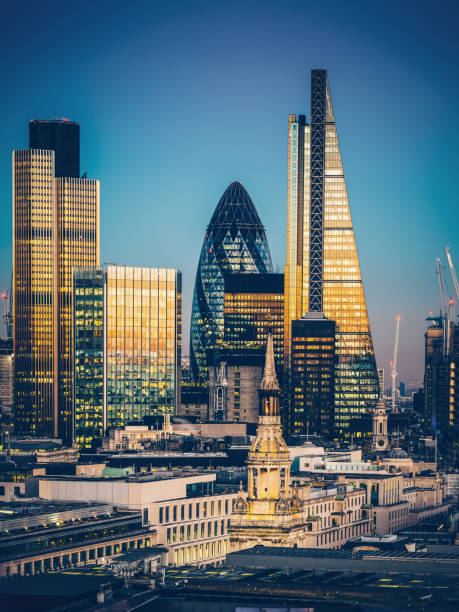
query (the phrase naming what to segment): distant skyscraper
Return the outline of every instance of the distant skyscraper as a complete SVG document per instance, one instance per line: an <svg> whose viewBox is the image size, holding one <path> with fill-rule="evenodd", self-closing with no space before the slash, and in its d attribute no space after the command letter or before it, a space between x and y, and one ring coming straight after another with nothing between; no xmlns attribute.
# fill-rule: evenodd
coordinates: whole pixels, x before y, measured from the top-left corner
<svg viewBox="0 0 459 612"><path fill-rule="evenodd" d="M55 153L55 177L65 177L80 178L80 127L78 123L70 121L66 119L44 120L35 119L30 121L29 126L29 149L48 150L53 150Z"/></svg>
<svg viewBox="0 0 459 612"><path fill-rule="evenodd" d="M99 260L99 181L55 176L55 150L30 149L13 152L13 301L16 432L24 435L60 437L69 442L72 436L73 267L98 266Z"/></svg>
<svg viewBox="0 0 459 612"><path fill-rule="evenodd" d="M190 338L190 359L194 380L207 382L206 350L218 348L223 338L224 330L224 275L231 273L269 273L273 271L270 253L264 229L254 205L247 191L240 182L233 182L228 186L217 205L206 232L202 247L196 276L193 299Z"/></svg>
<svg viewBox="0 0 459 612"><path fill-rule="evenodd" d="M287 263L285 275L285 361L287 373L290 367L292 321L300 319L309 312L323 312L328 319L336 322L335 425L338 433L348 430L350 419L374 407L379 395L379 389L374 352L354 234L326 70L311 70L311 124L307 125L304 116L289 115L288 134L288 196Z"/></svg>
<svg viewBox="0 0 459 612"><path fill-rule="evenodd" d="M378 368L377 370L379 385L380 398L384 398L384 386L385 382L384 381L385 377L384 368Z"/></svg>
<svg viewBox="0 0 459 612"><path fill-rule="evenodd" d="M455 362L451 354L447 354L445 348L443 324L446 322L440 317L432 325L427 328L425 335L425 359L424 392L425 409L424 417L425 434L430 435L445 435L454 423L455 401Z"/></svg>
<svg viewBox="0 0 459 612"><path fill-rule="evenodd" d="M13 412L13 343L12 338L0 338L0 412L10 418Z"/></svg>
<svg viewBox="0 0 459 612"><path fill-rule="evenodd" d="M293 434L315 434L329 438L333 437L334 429L334 393L335 371L335 322L327 320L322 313L309 313L308 317L292 322L291 379L291 391L292 395L290 421L286 426L287 430Z"/></svg>

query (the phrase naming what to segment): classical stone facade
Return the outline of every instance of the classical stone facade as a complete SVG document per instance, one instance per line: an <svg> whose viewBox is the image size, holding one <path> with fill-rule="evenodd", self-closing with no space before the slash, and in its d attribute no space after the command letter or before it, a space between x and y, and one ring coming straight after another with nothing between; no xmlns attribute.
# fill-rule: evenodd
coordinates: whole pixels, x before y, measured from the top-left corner
<svg viewBox="0 0 459 612"><path fill-rule="evenodd" d="M389 449L388 426L388 416L385 407L384 400L380 399L373 411L373 415L372 419L373 423L373 428L371 446L372 451L384 451Z"/></svg>
<svg viewBox="0 0 459 612"><path fill-rule="evenodd" d="M338 548L349 538L369 533L371 529L370 512L361 508L365 503L365 492L340 483L336 488L325 490L314 490L308 485L299 487L291 485L290 470L291 460L288 448L282 436L279 403L280 390L275 372L272 336L268 340L264 373L260 389L259 421L256 438L250 449L247 461L248 471L248 492L240 491L234 505L231 519L230 540L232 552L260 544L275 546Z"/></svg>

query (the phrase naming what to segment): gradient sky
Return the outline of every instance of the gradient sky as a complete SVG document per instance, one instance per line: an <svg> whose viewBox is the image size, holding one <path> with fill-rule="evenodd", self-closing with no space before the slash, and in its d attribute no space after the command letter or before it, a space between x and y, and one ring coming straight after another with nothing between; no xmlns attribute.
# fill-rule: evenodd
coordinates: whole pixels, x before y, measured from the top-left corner
<svg viewBox="0 0 459 612"><path fill-rule="evenodd" d="M188 350L189 316L194 277L205 228L224 189L232 180L241 180L249 191L266 228L274 264L282 270L285 263L286 231L287 114L309 112L309 70L327 67L378 363L387 370L393 347L396 313L401 315L399 370L401 380L420 379L423 373L423 336L427 314L440 308L434 258L449 244L459 269L459 155L457 146L459 121L459 45L457 31L459 8L458 0L414 1L301 0L152 2L106 0L43 2L3 3L0 29L1 129L0 168L0 288L8 288L11 269L11 150L27 148L27 123L32 118L66 117L81 123L81 171L101 180L101 261L133 265L178 267L184 274L184 353Z"/></svg>

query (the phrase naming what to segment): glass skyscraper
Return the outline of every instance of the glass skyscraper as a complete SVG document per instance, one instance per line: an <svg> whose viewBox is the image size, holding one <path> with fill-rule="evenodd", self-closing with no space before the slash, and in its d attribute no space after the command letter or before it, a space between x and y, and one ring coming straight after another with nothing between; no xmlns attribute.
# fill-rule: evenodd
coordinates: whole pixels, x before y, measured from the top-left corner
<svg viewBox="0 0 459 612"><path fill-rule="evenodd" d="M181 333L181 273L174 269L146 268L122 266L107 266L106 312L106 412L107 428L120 428L133 421L139 421L150 415L173 414L180 399Z"/></svg>
<svg viewBox="0 0 459 612"><path fill-rule="evenodd" d="M174 269L146 268L110 265L104 270L96 268L78 269L74 271L74 366L75 438L80 448L96 448L107 429L120 428L153 415L173 414L180 401L181 327L181 273Z"/></svg>
<svg viewBox="0 0 459 612"><path fill-rule="evenodd" d="M196 382L207 383L207 374L206 351L218 349L224 334L224 275L234 273L269 273L273 271L271 258L265 232L253 202L241 182L233 182L227 188L219 201L207 228L202 247L196 276L193 299L190 338L190 358L193 377Z"/></svg>
<svg viewBox="0 0 459 612"><path fill-rule="evenodd" d="M283 370L283 330L284 308L284 274L232 274L224 277L224 336L221 347L226 351L232 351L235 355L249 351L258 351L263 361L268 335L272 334L277 378L282 380Z"/></svg>
<svg viewBox="0 0 459 612"><path fill-rule="evenodd" d="M106 275L103 270L95 268L91 269L78 269L74 271L74 407L74 438L80 448L87 450L95 450L103 437L105 428L104 401L104 298Z"/></svg>
<svg viewBox="0 0 459 612"><path fill-rule="evenodd" d="M293 423L288 423L288 430L293 434L316 434L329 439L333 436L334 422L334 389L335 367L335 322L327 320L322 313L309 313L309 318L292 321L291 377L291 385L292 403L295 418Z"/></svg>
<svg viewBox="0 0 459 612"><path fill-rule="evenodd" d="M55 167L59 160L59 152L51 148L13 151L13 294L15 419L16 433L24 435L60 437L68 442L72 439L72 422L73 268L80 266L97 266L99 262L99 181L90 179L70 177L56 177Z"/></svg>
<svg viewBox="0 0 459 612"><path fill-rule="evenodd" d="M350 420L375 406L379 393L379 387L373 345L349 204L327 74L326 70L311 70L311 122L307 124L304 116L289 115L288 128L288 197L287 262L285 274L285 365L288 373L290 366L292 321L300 319L309 312L323 312L327 319L336 322L335 427L338 434L347 432ZM294 404L290 408L289 421L295 423Z"/></svg>

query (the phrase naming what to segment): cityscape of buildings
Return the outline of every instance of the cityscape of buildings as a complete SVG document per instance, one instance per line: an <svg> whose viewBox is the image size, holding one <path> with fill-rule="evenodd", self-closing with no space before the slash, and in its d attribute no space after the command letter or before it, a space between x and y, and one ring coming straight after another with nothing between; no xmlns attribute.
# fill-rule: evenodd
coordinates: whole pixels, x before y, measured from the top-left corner
<svg viewBox="0 0 459 612"><path fill-rule="evenodd" d="M327 70L313 68L310 75L310 113L287 116L286 266L283 273L274 271L265 226L245 186L239 180L228 183L206 229L196 270L190 325L189 356L182 353L182 274L179 269L101 263L101 202L99 181L80 174L80 124L66 119L32 119L29 124L29 148L13 150L13 265L11 287L2 294L5 336L0 343L0 596L11 607L43 610L78 605L74 610L169 609L169 600L191 601L235 605L282 604L286 610L301 601L337 600L355 606L356 591L371 592L382 609L393 609L394 602L373 585L390 574L412 577L411 598L396 604L451 611L459 600L456 583L459 571L459 328L454 311L455 300L446 300L443 275L450 275L459 301L459 288L451 252L446 248L446 267L438 260L439 314L429 316L425 337L425 378L417 384L397 380L398 316L393 361L386 370L376 361ZM250 595L243 575L270 582L276 571L279 582ZM321 581L326 574L340 585L329 589Z"/></svg>

